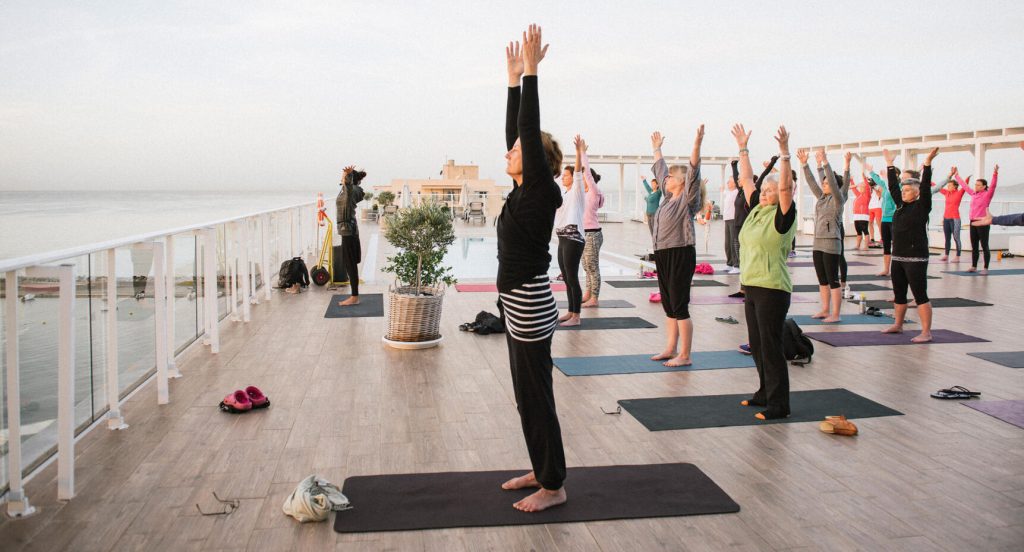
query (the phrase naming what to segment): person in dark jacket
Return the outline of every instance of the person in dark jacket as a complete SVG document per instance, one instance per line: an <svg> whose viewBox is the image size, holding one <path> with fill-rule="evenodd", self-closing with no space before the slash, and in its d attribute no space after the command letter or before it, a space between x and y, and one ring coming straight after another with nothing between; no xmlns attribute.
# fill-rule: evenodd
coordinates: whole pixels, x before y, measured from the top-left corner
<svg viewBox="0 0 1024 552"><path fill-rule="evenodd" d="M932 204L931 181L931 163L938 153L938 148L934 148L927 156L921 173L911 170L904 170L901 174L893 165L898 153L882 150L886 161L889 191L896 205L892 226L893 237L891 275L895 298L895 323L881 333L901 333L908 303L907 296L908 286L913 293L922 329L920 334L910 341L917 343L931 342L932 306L927 295L927 270L929 259L928 234L927 229Z"/></svg>
<svg viewBox="0 0 1024 552"><path fill-rule="evenodd" d="M344 169L341 185L341 189L336 199L336 224L342 239L341 250L343 264L350 283L351 296L339 303L340 306L345 306L359 304L359 284L358 265L361 260L361 247L356 212L356 205L365 198L360 183L367 173L363 171L356 171L353 164Z"/></svg>

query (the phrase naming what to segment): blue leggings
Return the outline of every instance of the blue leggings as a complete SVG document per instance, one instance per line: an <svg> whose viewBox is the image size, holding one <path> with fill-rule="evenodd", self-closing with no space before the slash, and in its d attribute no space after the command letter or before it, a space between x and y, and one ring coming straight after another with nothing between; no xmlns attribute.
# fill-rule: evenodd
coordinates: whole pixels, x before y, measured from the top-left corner
<svg viewBox="0 0 1024 552"><path fill-rule="evenodd" d="M961 253L962 246L961 241L961 220L958 218L954 219L950 218L945 218L943 221L943 227L945 242L945 255L949 255L951 244L951 236L954 241L955 239L956 249L956 255L959 257Z"/></svg>

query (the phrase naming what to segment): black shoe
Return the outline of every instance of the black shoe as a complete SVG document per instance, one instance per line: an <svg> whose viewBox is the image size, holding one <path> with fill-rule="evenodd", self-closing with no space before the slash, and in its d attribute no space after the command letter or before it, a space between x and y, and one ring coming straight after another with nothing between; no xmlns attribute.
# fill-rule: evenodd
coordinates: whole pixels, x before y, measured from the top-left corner
<svg viewBox="0 0 1024 552"><path fill-rule="evenodd" d="M745 298L745 294L743 291L739 291L729 295L730 298Z"/></svg>

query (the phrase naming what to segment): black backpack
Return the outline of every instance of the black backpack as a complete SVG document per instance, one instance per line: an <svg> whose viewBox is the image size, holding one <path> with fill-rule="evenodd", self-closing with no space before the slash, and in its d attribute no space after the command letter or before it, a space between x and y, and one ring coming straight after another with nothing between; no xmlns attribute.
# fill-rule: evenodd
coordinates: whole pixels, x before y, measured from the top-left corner
<svg viewBox="0 0 1024 552"><path fill-rule="evenodd" d="M286 288L298 283L303 287L308 287L310 282L309 275L306 265L301 257L295 257L282 263L279 271L278 288Z"/></svg>
<svg viewBox="0 0 1024 552"><path fill-rule="evenodd" d="M783 339L784 355L787 360L797 361L802 364L810 362L814 352L813 342L808 337L804 335L802 330L796 322L792 319L786 319L784 326Z"/></svg>
<svg viewBox="0 0 1024 552"><path fill-rule="evenodd" d="M480 311L473 322L467 323L460 325L460 330L475 333L482 335L486 335L494 333L505 333L505 326L501 319L494 315L485 311Z"/></svg>

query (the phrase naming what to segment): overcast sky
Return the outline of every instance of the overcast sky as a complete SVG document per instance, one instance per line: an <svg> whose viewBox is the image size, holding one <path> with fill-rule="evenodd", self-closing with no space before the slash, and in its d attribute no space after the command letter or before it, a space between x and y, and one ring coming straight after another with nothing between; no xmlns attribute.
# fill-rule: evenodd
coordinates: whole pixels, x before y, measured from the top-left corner
<svg viewBox="0 0 1024 552"><path fill-rule="evenodd" d="M567 145L573 132L583 132L595 154L648 153L650 132L658 128L667 136L666 153L687 154L696 124L707 123L706 154L729 155L736 150L727 129L737 120L755 129L751 148L756 159L769 155L775 146L770 136L779 123L788 124L796 145L1024 125L1024 7L1014 1L814 3L769 2L512 2L497 8L485 2L436 0L429 2L78 2L21 1L0 3L0 190L85 189L331 189L344 165L354 163L368 170L371 185L397 178L436 177L445 158L480 164L483 177L502 178L504 168L505 44L535 20L552 46L540 69L542 125ZM1024 181L1024 152L1007 150L991 156L1011 181Z"/></svg>

